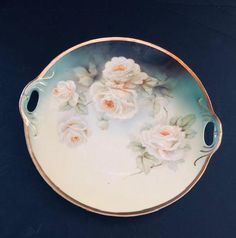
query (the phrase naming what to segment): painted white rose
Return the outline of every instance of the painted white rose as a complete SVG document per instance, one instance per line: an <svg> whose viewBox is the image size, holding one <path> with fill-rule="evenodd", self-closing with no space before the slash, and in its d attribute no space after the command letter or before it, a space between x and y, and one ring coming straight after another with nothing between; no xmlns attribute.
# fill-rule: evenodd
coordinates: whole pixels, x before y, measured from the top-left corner
<svg viewBox="0 0 236 238"><path fill-rule="evenodd" d="M184 155L185 149L184 150L185 144L185 134L180 127L176 126L164 125L158 125L150 129L141 132L141 140L142 146L144 146L149 154L152 155L161 161L176 161L182 159Z"/></svg>
<svg viewBox="0 0 236 238"><path fill-rule="evenodd" d="M89 134L89 131L86 124L80 117L76 116L73 117L60 124L59 125L58 130L59 136L61 141L67 144L68 146L73 147L85 143Z"/></svg>
<svg viewBox="0 0 236 238"><path fill-rule="evenodd" d="M78 94L76 91L76 86L74 82L75 81L69 80L65 81L59 81L56 87L53 89L52 94L55 98L56 97L61 104L68 104L73 107L77 104L79 95Z"/></svg>
<svg viewBox="0 0 236 238"><path fill-rule="evenodd" d="M148 75L140 70L140 66L139 65L135 63L133 59L128 59L124 57L113 57L112 59L105 64L105 68L103 71L103 77L106 81L106 84L111 87L115 88L119 88L126 89L134 88L138 85L142 84L144 80L148 78Z"/></svg>
<svg viewBox="0 0 236 238"><path fill-rule="evenodd" d="M95 82L90 88L90 95L94 103L96 110L105 114L108 118L127 119L133 117L137 111L137 103L136 99L137 95L135 91L133 90L127 90L117 89L111 88L104 84L100 82Z"/></svg>

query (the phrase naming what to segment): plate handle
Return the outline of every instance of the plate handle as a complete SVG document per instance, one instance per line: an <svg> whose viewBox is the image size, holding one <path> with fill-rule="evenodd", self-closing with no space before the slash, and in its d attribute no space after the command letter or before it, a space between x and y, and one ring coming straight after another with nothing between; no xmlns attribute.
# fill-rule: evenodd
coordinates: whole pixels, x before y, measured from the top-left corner
<svg viewBox="0 0 236 238"><path fill-rule="evenodd" d="M37 111L37 106L36 104L36 108L32 111L29 111L28 108L28 104L29 102L33 91L37 91L38 93L38 100L37 105L39 102L41 93L44 92L44 87L46 86L46 82L43 81L43 79L35 79L27 84L23 90L20 97L19 104L19 109L23 120L25 125L28 127L31 127L32 130L34 135L36 136L37 134L37 128L35 124L35 122Z"/></svg>
<svg viewBox="0 0 236 238"><path fill-rule="evenodd" d="M213 139L211 144L210 145L206 144L205 140L203 139L203 150L200 152L209 152L211 153L217 150L221 143L222 137L222 125L219 119L216 114L212 114L205 122L204 130L203 134L205 133L206 127L208 124L209 123L213 123L214 126L213 131ZM202 137L204 138L204 136Z"/></svg>
<svg viewBox="0 0 236 238"><path fill-rule="evenodd" d="M214 148L214 151L218 149L220 145L221 144L223 131L222 130L222 125L220 120L216 114L213 114L212 117L212 121L214 124L213 138L213 142L211 146Z"/></svg>
<svg viewBox="0 0 236 238"><path fill-rule="evenodd" d="M199 151L203 154L194 160L194 166L196 166L199 160L213 155L215 151L219 148L220 144L221 144L223 131L222 130L222 125L220 120L216 114L212 114L212 115L208 117L209 118L205 121L205 125L203 135L203 145L201 150ZM209 122L211 122L214 124L213 135L213 140L211 145L207 145L204 139L204 135L206 126Z"/></svg>

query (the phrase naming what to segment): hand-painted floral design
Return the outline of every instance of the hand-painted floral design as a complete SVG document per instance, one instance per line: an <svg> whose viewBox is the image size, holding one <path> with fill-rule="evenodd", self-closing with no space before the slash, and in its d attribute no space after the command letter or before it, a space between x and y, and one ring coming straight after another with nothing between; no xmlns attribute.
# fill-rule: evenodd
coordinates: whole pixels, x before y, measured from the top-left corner
<svg viewBox="0 0 236 238"><path fill-rule="evenodd" d="M127 89L134 88L138 85L142 84L144 80L148 78L148 76L146 73L142 72L139 65L135 63L133 59L128 59L124 57L113 57L112 59L105 64L105 68L103 71L103 77L106 81L106 83L109 87L121 89Z"/></svg>
<svg viewBox="0 0 236 238"><path fill-rule="evenodd" d="M84 92L80 92L77 88L75 82L71 80L66 80L68 81L59 81L56 88L53 89L52 94L57 100L59 103L59 110L61 111L65 111L73 109L77 110L75 111L81 114L87 114L87 107L88 101L87 103L87 98Z"/></svg>
<svg viewBox="0 0 236 238"><path fill-rule="evenodd" d="M80 117L76 116L73 117L59 124L59 126L58 131L60 140L68 145L68 146L73 147L85 143L87 140L88 135L89 137L89 130L86 124Z"/></svg>
<svg viewBox="0 0 236 238"><path fill-rule="evenodd" d="M95 107L99 112L103 113L110 118L127 119L133 117L135 113L136 113L138 109L137 102L136 97L137 99L137 94L134 90L116 89L109 87L101 82L95 82L90 88L90 94L94 103Z"/></svg>
<svg viewBox="0 0 236 238"><path fill-rule="evenodd" d="M53 89L52 94L57 98L61 105L69 105L73 107L74 106L77 104L78 98L79 97L77 92L76 91L76 86L75 82L71 80L66 80L68 81L59 81L56 88Z"/></svg>
<svg viewBox="0 0 236 238"><path fill-rule="evenodd" d="M178 126L164 125L157 125L147 130L143 130L140 135L141 139L141 143L143 147L145 147L147 152L161 161L175 161L183 158L185 143L186 145L185 137L185 133L182 129L182 128Z"/></svg>
<svg viewBox="0 0 236 238"><path fill-rule="evenodd" d="M149 118L145 127L141 128L135 137L130 141L129 148L133 150L137 155L136 157L137 167L141 173L148 174L154 167L166 165L171 168L175 167L184 160L186 150L190 148L188 141L196 135L196 131L191 128L196 119L195 114L189 114L185 116L176 116L169 118L168 106L169 102L173 97L171 93L172 88L167 76L153 75L143 71L140 66L134 60L123 57L113 57L103 65L103 69L99 72L100 67L93 63L89 63L88 66L77 66L73 71L74 75L68 80L58 82L57 86L53 89L52 94L59 103L59 111L62 113L67 110L71 110L73 116L69 117L59 124L59 136L62 142L66 143L69 147L75 147L83 144L87 142L90 130L86 120L89 110L94 110L97 120L98 127L102 130L109 130L109 123L114 123L118 120L127 120L136 116L141 110L140 102L145 101L150 113Z"/></svg>
<svg viewBox="0 0 236 238"><path fill-rule="evenodd" d="M172 168L176 166L178 162L183 160L186 150L190 148L187 140L194 137L196 133L191 127L194 123L196 119L195 114L190 114L183 117L174 117L166 124L159 124L149 125L141 130L137 138L130 143L129 147L133 150L139 154L137 158L137 166L141 172L148 173L150 172L151 168L165 164Z"/></svg>

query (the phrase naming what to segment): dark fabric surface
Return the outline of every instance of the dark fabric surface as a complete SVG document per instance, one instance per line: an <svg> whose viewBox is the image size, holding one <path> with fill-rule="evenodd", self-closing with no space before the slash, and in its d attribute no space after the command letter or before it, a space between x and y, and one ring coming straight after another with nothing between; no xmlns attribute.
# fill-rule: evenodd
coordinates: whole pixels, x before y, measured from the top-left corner
<svg viewBox="0 0 236 238"><path fill-rule="evenodd" d="M142 1L142 5L135 0L131 3L118 1L80 1L72 3L68 1L28 1L1 0L0 5L0 98L1 111L0 118L0 234L0 238L43 237L71 238L76 237L156 237L215 237L236 237L235 229L236 211L236 175L235 143L236 129L235 125L236 113L235 109L236 99L235 79L236 75L236 1L232 0L221 1L217 0L213 1ZM201 79L211 97L214 108L222 121L224 130L222 145L212 159L204 175L196 186L184 197L174 204L158 212L145 216L133 218L112 218L90 213L71 204L55 193L43 180L35 168L28 153L25 142L22 123L18 110L18 100L23 87L31 80L36 77L49 62L62 51L78 43L103 36L128 36L149 41L169 50L178 56L192 68Z"/></svg>

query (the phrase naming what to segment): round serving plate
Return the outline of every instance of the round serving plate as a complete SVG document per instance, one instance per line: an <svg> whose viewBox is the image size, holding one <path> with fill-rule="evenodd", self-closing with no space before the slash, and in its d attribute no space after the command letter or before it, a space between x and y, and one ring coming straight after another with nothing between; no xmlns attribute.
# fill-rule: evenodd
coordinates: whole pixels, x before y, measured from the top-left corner
<svg viewBox="0 0 236 238"><path fill-rule="evenodd" d="M133 216L146 214L160 209L178 200L192 188L203 174L211 157L220 145L222 134L222 129L220 121L214 112L208 95L199 79L187 65L173 54L158 46L141 40L122 37L110 37L91 40L73 47L65 51L58 56L41 72L39 76L25 87L20 98L19 106L24 123L25 135L29 152L36 167L47 183L59 194L71 202L90 211L106 215L119 216ZM214 123L213 141L211 145L207 145L204 140L204 133L206 126L209 122ZM38 92L39 96L37 107L32 111L28 111L28 104L33 91Z"/></svg>

